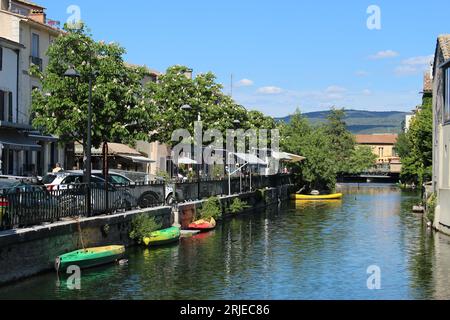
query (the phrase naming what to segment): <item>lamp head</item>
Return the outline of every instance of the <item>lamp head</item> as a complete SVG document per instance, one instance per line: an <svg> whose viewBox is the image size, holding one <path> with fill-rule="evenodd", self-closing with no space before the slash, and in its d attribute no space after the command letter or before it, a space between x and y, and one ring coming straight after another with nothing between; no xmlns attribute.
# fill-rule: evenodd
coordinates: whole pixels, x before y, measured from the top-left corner
<svg viewBox="0 0 450 320"><path fill-rule="evenodd" d="M80 78L80 74L73 68L69 68L64 74L64 77L73 78Z"/></svg>

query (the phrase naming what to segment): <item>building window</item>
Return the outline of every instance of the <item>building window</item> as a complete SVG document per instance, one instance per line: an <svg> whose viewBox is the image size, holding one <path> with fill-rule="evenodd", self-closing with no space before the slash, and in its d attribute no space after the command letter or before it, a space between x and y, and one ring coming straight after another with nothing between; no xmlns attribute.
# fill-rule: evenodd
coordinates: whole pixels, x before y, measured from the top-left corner
<svg viewBox="0 0 450 320"><path fill-rule="evenodd" d="M39 35L34 33L32 33L31 49L31 53L30 60L31 65L36 65L39 69L41 72L43 69L42 60L40 57L40 44Z"/></svg>
<svg viewBox="0 0 450 320"><path fill-rule="evenodd" d="M39 57L39 35L34 33L32 35L32 51L31 49L32 57L40 58Z"/></svg>
<svg viewBox="0 0 450 320"><path fill-rule="evenodd" d="M11 7L10 11L17 14L25 16L29 16L30 12L30 9L20 6L19 5L15 3L11 3Z"/></svg>
<svg viewBox="0 0 450 320"><path fill-rule="evenodd" d="M444 122L449 122L450 120L450 68L446 68L448 69L445 69L445 79L444 84L445 82L444 104Z"/></svg>
<svg viewBox="0 0 450 320"><path fill-rule="evenodd" d="M0 89L0 121L6 121L13 122L13 96L12 92L2 91Z"/></svg>
<svg viewBox="0 0 450 320"><path fill-rule="evenodd" d="M381 147L379 149L379 158L385 157L384 156L384 149L385 148Z"/></svg>

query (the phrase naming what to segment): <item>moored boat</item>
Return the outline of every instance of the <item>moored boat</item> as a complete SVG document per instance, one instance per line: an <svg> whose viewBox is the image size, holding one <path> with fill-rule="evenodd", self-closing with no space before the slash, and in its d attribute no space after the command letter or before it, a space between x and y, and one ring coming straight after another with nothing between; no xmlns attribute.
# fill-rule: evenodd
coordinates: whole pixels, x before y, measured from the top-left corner
<svg viewBox="0 0 450 320"><path fill-rule="evenodd" d="M121 245L112 245L114 246L109 246L83 249L71 252L57 257L55 261L55 267L56 271L65 271L68 266L75 265L83 269L88 268L94 267L114 262L121 259L125 253L125 247Z"/></svg>
<svg viewBox="0 0 450 320"><path fill-rule="evenodd" d="M342 199L343 195L342 193L334 193L336 194L320 195L311 195L295 194L291 195L291 199L294 200L331 200Z"/></svg>
<svg viewBox="0 0 450 320"><path fill-rule="evenodd" d="M180 238L181 234L180 228L176 227L172 227L170 228L169 228L153 232L147 237L146 236L143 240L145 245L150 246L154 246L163 245L171 243L178 242Z"/></svg>
<svg viewBox="0 0 450 320"><path fill-rule="evenodd" d="M215 229L215 228L217 224L214 218L210 218L209 220L203 219L196 221L190 224L189 225L189 229L194 230L209 231Z"/></svg>

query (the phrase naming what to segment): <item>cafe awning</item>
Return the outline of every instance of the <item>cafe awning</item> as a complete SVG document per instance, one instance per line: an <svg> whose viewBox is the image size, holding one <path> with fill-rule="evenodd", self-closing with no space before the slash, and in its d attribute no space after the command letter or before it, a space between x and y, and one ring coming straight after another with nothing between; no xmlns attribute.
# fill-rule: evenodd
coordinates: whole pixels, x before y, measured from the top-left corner
<svg viewBox="0 0 450 320"><path fill-rule="evenodd" d="M10 149L17 150L40 150L41 146L37 143L37 139L32 138L27 136L23 133L13 130L2 130L0 133L0 144Z"/></svg>
<svg viewBox="0 0 450 320"><path fill-rule="evenodd" d="M306 158L302 156L297 155L289 153L285 153L292 159L287 162L295 163L297 162L301 162L305 160L306 160Z"/></svg>
<svg viewBox="0 0 450 320"><path fill-rule="evenodd" d="M289 154L284 152L280 152L272 151L272 157L277 160L282 161L288 161L288 162L292 160L292 158Z"/></svg>
<svg viewBox="0 0 450 320"><path fill-rule="evenodd" d="M128 155L131 156L141 157L142 155L141 153L129 146L124 144L116 143L109 143L107 144L108 148L108 156ZM103 144L101 144L99 148L92 147L91 151L91 155L94 156L102 156L103 154ZM81 156L84 154L83 146L79 143L75 143L75 154Z"/></svg>
<svg viewBox="0 0 450 320"><path fill-rule="evenodd" d="M30 138L38 141L53 142L57 142L59 139L56 137L52 135L47 135L36 133L29 133L28 136Z"/></svg>
<svg viewBox="0 0 450 320"><path fill-rule="evenodd" d="M197 161L194 160L186 157L180 157L177 159L176 157L174 163L178 165L181 164L188 165L192 165L197 164Z"/></svg>
<svg viewBox="0 0 450 320"><path fill-rule="evenodd" d="M140 163L149 164L157 162L149 158L147 158L143 156L132 155L124 154L117 154L116 156L131 160L132 160L133 163Z"/></svg>
<svg viewBox="0 0 450 320"><path fill-rule="evenodd" d="M254 165L266 165L268 164L256 156L252 154L238 153L233 153L237 158L249 164Z"/></svg>

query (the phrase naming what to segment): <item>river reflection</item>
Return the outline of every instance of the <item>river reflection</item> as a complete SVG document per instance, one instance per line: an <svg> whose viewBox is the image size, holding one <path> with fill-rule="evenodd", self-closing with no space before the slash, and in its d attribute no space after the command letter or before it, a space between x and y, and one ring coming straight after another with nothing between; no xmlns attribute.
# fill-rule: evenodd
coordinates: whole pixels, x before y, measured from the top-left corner
<svg viewBox="0 0 450 320"><path fill-rule="evenodd" d="M394 186L386 185L355 185L340 186L345 196L342 201L313 202L293 202L258 213L241 216L222 222L215 231L180 240L180 244L156 249L133 248L129 250L129 264L124 266L115 265L82 272L82 290L76 291L68 290L63 279L57 284L55 275L51 273L40 276L0 289L0 298L65 299L292 299L450 299L450 282L448 274L450 267L450 238L429 231L424 225L420 216L411 213L411 208L419 200L419 194L412 192L404 192ZM368 290L367 285L367 268L374 265L381 268L381 290Z"/></svg>

